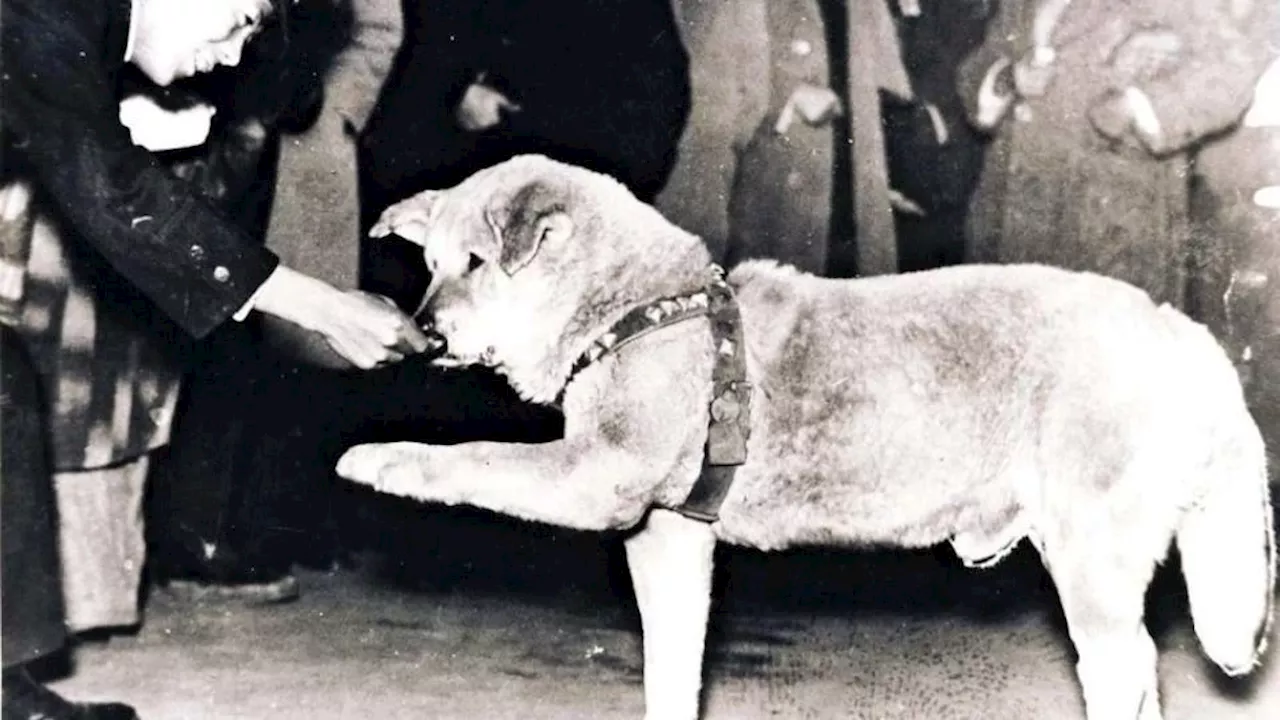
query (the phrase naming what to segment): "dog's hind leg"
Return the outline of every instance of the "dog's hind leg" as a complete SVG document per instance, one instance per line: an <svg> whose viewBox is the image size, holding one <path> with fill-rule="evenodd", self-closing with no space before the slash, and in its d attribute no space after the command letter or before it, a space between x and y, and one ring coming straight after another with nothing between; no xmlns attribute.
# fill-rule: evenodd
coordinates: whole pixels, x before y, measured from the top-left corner
<svg viewBox="0 0 1280 720"><path fill-rule="evenodd" d="M1158 654L1144 622L1144 597L1158 558L1142 551L1147 545L1117 530L1109 519L1086 527L1067 527L1065 535L1043 540L1041 554L1055 583L1078 659L1076 670L1082 688L1088 720L1161 720L1156 671ZM1078 512L1077 518L1089 517L1091 513Z"/></svg>
<svg viewBox="0 0 1280 720"><path fill-rule="evenodd" d="M710 605L711 583L715 538L709 524L689 519L668 510L656 509L650 512L645 524L626 540L625 547L643 627L644 681L647 720L695 720L698 716L706 628Z"/></svg>

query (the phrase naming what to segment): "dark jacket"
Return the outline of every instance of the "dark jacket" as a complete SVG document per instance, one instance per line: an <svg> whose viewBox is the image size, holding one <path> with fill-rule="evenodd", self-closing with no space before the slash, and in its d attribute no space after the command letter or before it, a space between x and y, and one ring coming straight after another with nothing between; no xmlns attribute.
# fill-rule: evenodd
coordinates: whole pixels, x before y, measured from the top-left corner
<svg viewBox="0 0 1280 720"><path fill-rule="evenodd" d="M1239 13L1247 4L1226 0L1129 0L1072 0L1053 31L1056 71L1047 91L1041 97L1024 99L1000 122L987 149L968 224L969 260L981 262L1035 262L1111 276L1138 286L1158 301L1185 307L1188 263L1188 150L1231 125L1245 112L1253 85L1267 62L1267 48L1249 37L1247 16ZM999 57L1015 61L1031 48L1036 3L1003 2L998 5L983 42L958 69L959 88L972 117L982 80ZM1147 147L1128 128L1120 138L1103 133L1097 121L1117 100L1117 94L1132 85L1150 99L1163 133ZM1180 45L1168 57L1142 63L1126 61L1145 33L1167 32L1177 37Z"/></svg>
<svg viewBox="0 0 1280 720"><path fill-rule="evenodd" d="M3 0L3 81L0 85L0 130L3 134L4 174L30 176L51 199L65 222L120 274L191 335L203 336L243 306L278 263L275 256L246 237L231 221L195 195L186 183L158 164L149 152L132 144L129 132L118 121L119 82L128 33L131 0Z"/></svg>
<svg viewBox="0 0 1280 720"><path fill-rule="evenodd" d="M520 153L536 152L612 175L646 201L663 185L674 161L674 151L689 107L688 64L668 0L491 0L487 1L405 0L405 42L363 139L369 177L390 201L427 187L447 187L484 167ZM458 128L453 114L466 87L482 73L486 81L523 108L495 129L471 134Z"/></svg>

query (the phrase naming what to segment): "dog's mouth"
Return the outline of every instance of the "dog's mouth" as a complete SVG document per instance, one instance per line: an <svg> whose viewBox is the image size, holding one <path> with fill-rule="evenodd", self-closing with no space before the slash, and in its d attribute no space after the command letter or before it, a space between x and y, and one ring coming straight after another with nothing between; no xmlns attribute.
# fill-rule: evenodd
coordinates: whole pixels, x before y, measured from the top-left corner
<svg viewBox="0 0 1280 720"><path fill-rule="evenodd" d="M429 363L439 367L459 367L463 365L461 359L451 355L448 351L448 345L447 340L444 336L429 325L424 324L420 327L427 339L427 346L422 354L426 356Z"/></svg>
<svg viewBox="0 0 1280 720"><path fill-rule="evenodd" d="M465 357L450 352L446 337L434 328L428 325L423 325L422 329L428 340L428 348L422 353L428 356L428 362L437 367L454 369L474 365L494 367L496 363L495 358L496 349L490 345L479 357Z"/></svg>

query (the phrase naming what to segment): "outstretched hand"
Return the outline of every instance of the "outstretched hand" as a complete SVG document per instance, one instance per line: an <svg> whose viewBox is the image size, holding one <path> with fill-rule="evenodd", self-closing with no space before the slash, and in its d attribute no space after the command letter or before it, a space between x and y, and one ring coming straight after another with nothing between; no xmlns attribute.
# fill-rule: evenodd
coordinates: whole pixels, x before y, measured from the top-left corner
<svg viewBox="0 0 1280 720"><path fill-rule="evenodd" d="M334 305L334 312L318 330L325 336L331 347L359 367L365 369L402 360L408 355L424 352L429 346L428 338L410 317L401 312L392 300L383 296L359 291L348 291L340 295Z"/></svg>
<svg viewBox="0 0 1280 720"><path fill-rule="evenodd" d="M402 312L388 298L360 291L341 291L321 281L281 266L262 287L255 302L255 308L321 334L332 349L356 367L367 369L402 360L406 355L424 352L430 347L430 341L413 320Z"/></svg>

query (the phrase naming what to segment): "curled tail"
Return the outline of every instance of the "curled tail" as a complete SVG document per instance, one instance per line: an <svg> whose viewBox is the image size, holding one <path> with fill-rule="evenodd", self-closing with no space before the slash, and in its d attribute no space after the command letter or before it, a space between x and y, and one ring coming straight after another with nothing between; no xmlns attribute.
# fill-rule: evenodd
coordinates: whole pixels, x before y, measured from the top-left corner
<svg viewBox="0 0 1280 720"><path fill-rule="evenodd" d="M1186 387L1188 401L1196 408L1208 454L1194 471L1197 502L1185 510L1176 534L1195 632L1206 655L1228 675L1245 675L1260 663L1271 633L1276 576L1275 520L1270 494L1266 449L1263 438L1247 406L1239 377L1228 356L1208 329L1165 304L1159 311L1176 342L1170 353L1186 360L1197 382Z"/></svg>
<svg viewBox="0 0 1280 720"><path fill-rule="evenodd" d="M1275 530L1262 440L1252 420L1241 407L1247 427L1241 429L1236 441L1216 456L1208 468L1207 489L1200 502L1186 512L1176 536L1189 597L1194 629L1207 656L1229 676L1245 675L1258 665L1265 651L1272 623L1276 573Z"/></svg>

